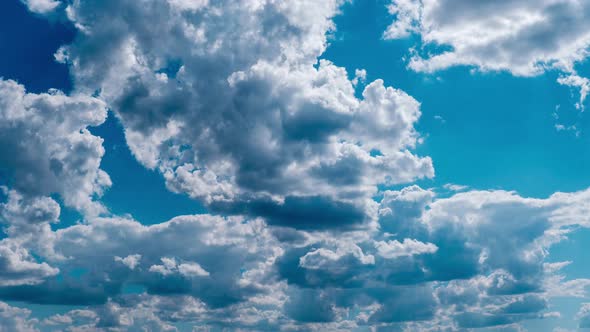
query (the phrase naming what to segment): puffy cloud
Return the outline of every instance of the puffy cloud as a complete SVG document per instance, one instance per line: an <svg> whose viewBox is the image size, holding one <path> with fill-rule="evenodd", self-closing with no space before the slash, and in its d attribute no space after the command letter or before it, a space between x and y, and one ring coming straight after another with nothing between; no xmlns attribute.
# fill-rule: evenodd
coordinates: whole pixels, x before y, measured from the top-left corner
<svg viewBox="0 0 590 332"><path fill-rule="evenodd" d="M46 262L38 262L34 255L53 255L51 223L58 223L61 209L57 201L49 196L57 194L67 206L72 207L90 217L107 211L105 207L96 200L111 183L107 174L99 168L104 151L101 138L92 135L86 128L102 124L107 116L104 102L92 97L77 95L68 96L56 90L41 94L27 93L22 85L10 80L0 80L0 169L4 175L1 188L4 200L0 202L0 222L7 237L0 242L1 259L0 280L1 285L29 285L41 283L45 278L54 276L60 271Z"/></svg>
<svg viewBox="0 0 590 332"><path fill-rule="evenodd" d="M84 330L84 328L94 326L98 321L98 315L94 311L88 310L84 310L76 309L68 312L64 314L57 314L52 316L45 319L41 322L44 326L50 329L57 328L61 328L65 329L69 328L73 330L77 328L80 330Z"/></svg>
<svg viewBox="0 0 590 332"><path fill-rule="evenodd" d="M56 90L41 94L26 93L25 88L14 81L0 80L0 168L5 171L11 188L17 192L12 194L25 196L20 202L57 193L63 198L65 204L86 213L95 214L104 211L104 207L93 198L102 194L103 190L111 184L108 175L99 168L104 151L101 138L92 135L86 128L99 125L106 120L106 105L98 99L81 95L67 96ZM31 201L35 206L23 209L38 209L32 213L38 213L39 205L48 204L50 199L46 198L41 201ZM27 216L34 219L40 216ZM17 213L11 210L10 214Z"/></svg>
<svg viewBox="0 0 590 332"><path fill-rule="evenodd" d="M13 286L39 284L46 278L54 276L59 273L59 269L52 267L46 263L37 263L30 253L25 249L16 244L12 243L8 240L2 240L0 244L0 286Z"/></svg>
<svg viewBox="0 0 590 332"><path fill-rule="evenodd" d="M402 243L396 240L390 241L380 241L376 243L377 252L381 257L386 258L395 258L405 256L409 256L423 254L434 253L439 249L436 245L429 243L424 243L416 240L408 239L404 239Z"/></svg>
<svg viewBox="0 0 590 332"><path fill-rule="evenodd" d="M320 317L336 322L346 320L338 310L355 310L362 313L356 318L358 324L392 328L396 326L419 330L438 325L458 328L477 328L495 326L516 326L522 320L545 317L549 298L556 296L584 297L588 279L565 281L559 270L568 263L545 264L547 252L551 245L563 239L572 225L587 224L582 212L588 192L554 195L546 199L524 198L512 192L498 191L470 191L456 194L448 198L436 199L433 192L414 186L398 191L389 191L384 194L379 207L379 228L363 232L345 232L334 239L330 234L314 232L306 234L304 243L296 242L276 261L277 273L288 282L291 288L307 292L309 297L321 302L326 314ZM305 322L311 317L299 312L290 316ZM339 247L346 242L348 250Z"/></svg>
<svg viewBox="0 0 590 332"><path fill-rule="evenodd" d="M549 0L486 1L446 0L392 0L389 6L389 11L394 17L394 21L384 33L384 37L390 39L404 38L413 33L420 35L424 48L414 51L408 67L416 71L431 73L458 65L471 66L483 71L507 71L518 76L532 76L541 74L549 70L558 70L565 74L557 81L564 85L574 86L580 89L580 101L576 106L581 109L588 91L587 79L581 77L576 73L575 66L587 58L590 44L590 37L587 32L589 27L590 7L587 2L572 0L559 1Z"/></svg>
<svg viewBox="0 0 590 332"><path fill-rule="evenodd" d="M21 0L28 8L30 11L35 13L42 14L46 14L51 12L57 8L61 3L60 1L56 0Z"/></svg>
<svg viewBox="0 0 590 332"><path fill-rule="evenodd" d="M18 192L13 190L9 191L6 190L8 195L8 200L4 203L0 203L0 215L7 226L6 233L14 237L22 236L27 233L38 233L43 231L49 223L58 223L61 209L58 203L50 197L25 197Z"/></svg>
<svg viewBox="0 0 590 332"><path fill-rule="evenodd" d="M270 223L305 228L321 228L362 223L372 204L370 197L377 192L378 184L396 184L434 175L430 158L421 158L410 152L420 140L414 126L421 114L418 102L402 91L387 86L380 80L367 84L361 98L356 98L354 85L367 74L359 70L355 81L350 80L345 70L325 60L317 61L327 45L326 34L334 28L331 20L341 2L337 0L323 1L155 1L133 2L83 0L72 3L67 10L69 17L82 31L74 43L61 49L58 58L69 63L79 91L93 92L97 90L122 120L130 148L140 162L161 172L171 190L185 193L204 202L214 211L265 217Z"/></svg>
<svg viewBox="0 0 590 332"><path fill-rule="evenodd" d="M0 302L0 331L5 332L35 332L39 331L35 326L37 321L29 318L31 311L27 309L23 309L11 306L4 302Z"/></svg>
<svg viewBox="0 0 590 332"><path fill-rule="evenodd" d="M114 256L115 261L120 262L129 268L133 270L134 269L139 265L141 259L141 255L137 254L133 255L127 255L129 256L123 258L118 256Z"/></svg>
<svg viewBox="0 0 590 332"><path fill-rule="evenodd" d="M583 329L590 328L590 304L588 303L583 303L577 315L577 317L579 320L579 327Z"/></svg>
<svg viewBox="0 0 590 332"><path fill-rule="evenodd" d="M212 307L224 307L242 301L258 293L266 291L261 282L270 263L280 250L274 243L272 237L260 221L252 220L247 222L240 218L230 219L204 215L179 217L165 223L151 226L143 226L137 221L113 218L102 218L56 231L52 239L54 254L42 256L51 264L61 268L60 280L51 279L42 284L0 288L1 297L38 303L84 304L103 303L107 298L121 295L128 284L142 287L152 294L179 294L192 295Z"/></svg>
<svg viewBox="0 0 590 332"><path fill-rule="evenodd" d="M380 188L434 175L431 161L411 152L421 140L414 127L421 114L419 102L402 91L386 86L380 79L364 85L365 72L359 69L351 80L348 72L326 60L317 61L327 45L326 34L334 28L332 20L341 2L334 0L143 1L80 0L70 2L65 13L80 31L74 43L60 49L55 58L70 64L77 91L72 97L53 91L43 95L27 94L22 86L5 80L0 87L0 166L9 170L13 179L1 212L10 238L0 242L6 272L0 287L0 299L33 303L87 306L86 310L50 317L42 323L59 328L74 324L86 329L173 330L175 322L194 323L198 329L217 328L255 330L351 330L358 328L425 330L509 326L530 318L543 318L549 297L560 295L581 296L589 280L564 281L559 264L546 265L547 248L564 238L572 225L588 226L589 192L554 195L546 199L529 199L507 191L468 191L438 199L433 191L414 186L397 191L378 192ZM214 212L242 214L246 217L182 216L150 227L128 218L96 216L105 209L95 200L110 183L106 174L99 169L103 142L89 133L86 127L103 123L107 103L123 123L128 146L142 164L161 173L170 189L203 201ZM398 20L387 36L400 37L415 32L425 35L424 17L453 26L459 39L478 31L467 18L484 16L477 24L511 24L512 16L496 18L478 12L489 7L508 9L515 3L536 11L524 1L490 3L475 9L469 1L447 1L427 10L434 2L395 1L390 9ZM507 60L490 53L489 62L468 62L477 46L468 38L463 49L443 31L423 40L456 47L445 56L456 62L532 76L545 68L539 61L571 72L577 57L561 56L561 49L544 52L540 61L531 51ZM59 217L59 206L48 195L58 192L66 204L86 213L86 222L54 231L48 226ZM47 248L37 246L17 231L24 227L39 229ZM434 66L443 59L415 57L411 66ZM517 10L514 29L521 35L528 17ZM448 21L443 4L458 4ZM355 93L361 82L364 87L360 97ZM475 39L491 43L487 34ZM562 83L580 86L580 80Z"/></svg>
<svg viewBox="0 0 590 332"><path fill-rule="evenodd" d="M378 206L379 223L336 233L332 230L305 230L268 226L264 222L237 217L225 218L207 215L183 216L150 227L126 218L98 218L52 232L51 241L52 253L40 256L58 270L47 270L31 283L5 283L0 286L0 298L6 300L86 306L94 314L74 312L53 317L41 323L57 329L68 324L91 328L131 329L137 326L151 326L155 329L172 329L176 322L192 322L203 329L213 327L252 330L348 330L370 326L375 328L425 330L438 326L451 328L474 328L492 326L515 326L524 319L541 319L547 315L549 298L556 296L584 296L588 280L565 280L560 271L568 262L545 263L547 248L565 237L573 225L585 225L582 202L586 202L588 192L554 195L546 199L524 198L514 193L501 191L474 191L459 193L447 198L437 198L432 191L413 186L399 191L386 191ZM35 263L25 274L34 275L31 270L42 270L43 263ZM129 287L139 289L141 294L126 291ZM21 260L32 260L23 253Z"/></svg>
<svg viewBox="0 0 590 332"><path fill-rule="evenodd" d="M424 58L417 56L412 59L410 67L416 70L430 72L457 65L471 65L486 70L507 70L516 75L530 76L541 73L548 68L555 68L572 71L575 63L587 57L586 49L590 44L590 38L586 32L588 27L590 8L586 3L575 1L554 1L550 0L536 1L525 0L511 1L486 1L482 3L462 0L434 0L422 1L392 0L389 10L398 17L384 35L390 38L404 37L410 32L418 32L425 43L449 46L450 50Z"/></svg>
<svg viewBox="0 0 590 332"><path fill-rule="evenodd" d="M162 257L161 260L163 264L161 265L152 265L149 269L150 273L151 272L159 273L165 276L175 273L179 273L186 277L205 277L211 275L206 271L197 263L186 263L178 264L174 258L170 258Z"/></svg>

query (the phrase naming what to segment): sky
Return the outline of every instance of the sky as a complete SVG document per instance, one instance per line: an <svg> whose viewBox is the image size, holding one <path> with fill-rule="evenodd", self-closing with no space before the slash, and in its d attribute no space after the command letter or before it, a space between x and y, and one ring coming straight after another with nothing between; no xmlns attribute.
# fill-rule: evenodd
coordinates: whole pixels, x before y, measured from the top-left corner
<svg viewBox="0 0 590 332"><path fill-rule="evenodd" d="M576 0L469 1L465 0L139 0L4 0L0 7L0 331L539 331L562 332L590 330L590 264L585 245L590 239L590 121L587 115L590 69L590 5Z"/></svg>

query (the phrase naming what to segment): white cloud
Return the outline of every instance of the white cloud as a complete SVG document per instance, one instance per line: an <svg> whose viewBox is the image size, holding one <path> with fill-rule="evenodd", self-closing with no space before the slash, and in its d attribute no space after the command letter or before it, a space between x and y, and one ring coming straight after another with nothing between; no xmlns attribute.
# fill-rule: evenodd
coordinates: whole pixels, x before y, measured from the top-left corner
<svg viewBox="0 0 590 332"><path fill-rule="evenodd" d="M61 3L60 1L56 0L21 0L28 8L30 11L35 13L42 14L47 14L51 12L57 8Z"/></svg>
<svg viewBox="0 0 590 332"><path fill-rule="evenodd" d="M574 0L555 1L545 0L488 1L484 3L476 1L454 0L392 0L388 8L394 17L394 21L386 31L384 37L390 39L404 38L413 33L419 34L424 45L438 47L440 51L428 51L416 48L408 67L416 71L430 73L456 66L471 66L483 71L507 71L517 76L535 76L550 70L557 70L564 73L564 77L559 79L559 83L578 87L581 91L581 98L577 107L581 108L588 90L586 79L576 74L575 65L587 58L590 44L590 7L587 2Z"/></svg>
<svg viewBox="0 0 590 332"><path fill-rule="evenodd" d="M590 91L590 80L575 74L570 74L572 75L564 76L558 78L558 83L562 85L578 88L580 92L580 96L579 101L576 105L576 108L584 110L584 103L588 94Z"/></svg>
<svg viewBox="0 0 590 332"><path fill-rule="evenodd" d="M189 277L205 277L211 275L207 271L202 268L198 263L193 262L178 264L174 258L163 257L161 260L163 264L161 265L152 265L149 269L150 273L151 272L159 273L165 276L175 273L179 273L184 276Z"/></svg>
<svg viewBox="0 0 590 332"><path fill-rule="evenodd" d="M115 261L120 262L132 270L134 270L139 264L141 259L141 255L137 254L133 254L135 255L129 255L123 258L115 255L114 259Z"/></svg>
<svg viewBox="0 0 590 332"><path fill-rule="evenodd" d="M384 258L390 259L394 259L400 257L434 253L438 250L437 246L431 243L424 243L416 240L408 239L404 239L402 243L396 240L392 241L380 241L375 243L375 246L379 255Z"/></svg>
<svg viewBox="0 0 590 332"><path fill-rule="evenodd" d="M30 310L13 307L4 302L0 302L0 331L4 331L9 332L9 331L20 332L36 332L40 331L35 327L37 320L30 318L31 312Z"/></svg>

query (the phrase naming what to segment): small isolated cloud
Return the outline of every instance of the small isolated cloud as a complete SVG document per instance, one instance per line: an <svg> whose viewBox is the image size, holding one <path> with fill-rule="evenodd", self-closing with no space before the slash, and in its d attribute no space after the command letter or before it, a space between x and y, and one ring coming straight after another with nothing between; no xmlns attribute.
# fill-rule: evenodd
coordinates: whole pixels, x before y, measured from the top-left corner
<svg viewBox="0 0 590 332"><path fill-rule="evenodd" d="M56 0L21 0L28 8L30 11L39 14L47 14L51 12L57 8L61 3L60 1Z"/></svg>

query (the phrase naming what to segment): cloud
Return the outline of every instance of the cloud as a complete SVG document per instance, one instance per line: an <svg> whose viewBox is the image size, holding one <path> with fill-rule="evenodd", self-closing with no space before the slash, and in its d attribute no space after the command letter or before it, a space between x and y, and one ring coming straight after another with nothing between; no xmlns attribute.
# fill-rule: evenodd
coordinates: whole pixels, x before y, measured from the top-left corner
<svg viewBox="0 0 590 332"><path fill-rule="evenodd" d="M566 281L560 271L567 263L546 263L546 253L552 244L561 241L573 225L585 225L582 203L586 201L588 192L554 195L546 199L530 199L506 191L470 191L439 199L432 191L413 186L397 191L387 191L379 203L377 224L368 223L361 229L320 229L298 230L267 225L261 220L238 217L225 218L207 215L183 216L149 227L127 217L90 218L84 223L50 232L50 250L34 253L43 263L29 263L26 275L38 277L30 282L4 283L0 285L0 299L33 303L85 306L94 314L74 312L54 317L37 324L57 327L69 324L89 327L130 329L135 326L150 325L157 329L169 329L180 321L202 327L239 328L246 330L315 329L347 330L369 326L387 329L404 328L423 330L433 326L457 326L467 328L494 326L514 326L526 319L546 317L549 299L556 296L585 296L586 279ZM124 291L129 287L140 289L139 294ZM21 260L32 260L24 252ZM286 230L299 234L281 235ZM31 243L23 242L20 248L29 247Z"/></svg>
<svg viewBox="0 0 590 332"><path fill-rule="evenodd" d="M583 329L590 328L590 304L586 303L583 303L580 308L577 314L577 317L579 321L579 328Z"/></svg>
<svg viewBox="0 0 590 332"><path fill-rule="evenodd" d="M34 332L40 331L35 327L36 320L29 318L31 311L27 309L23 309L11 306L4 302L0 302L0 330L3 331Z"/></svg>
<svg viewBox="0 0 590 332"><path fill-rule="evenodd" d="M30 285L42 283L45 278L56 276L59 272L59 269L51 267L46 263L37 263L27 250L17 245L11 244L10 241L2 240L0 243L0 272L0 286L9 286Z"/></svg>
<svg viewBox="0 0 590 332"><path fill-rule="evenodd" d="M142 286L151 294L173 295L178 294L192 295L213 307L221 307L245 300L249 297L265 291L256 274L264 275L268 260L273 258L280 249L272 244L274 240L258 221L253 220L246 222L239 218L231 219L203 215L179 217L167 222L152 226L143 226L137 221L114 218L98 219L84 225L76 225L56 231L52 236L53 254L39 253L48 263L61 267L60 279L51 279L42 284L24 287L7 287L0 290L0 297L36 303L77 304L101 303L110 297L121 295L125 285L130 284ZM71 297L65 294L71 292Z"/></svg>
<svg viewBox="0 0 590 332"><path fill-rule="evenodd" d="M141 255L137 254L133 255L127 255L129 256L123 258L118 256L114 256L115 261L120 262L132 270L136 268L139 264L141 259Z"/></svg>
<svg viewBox="0 0 590 332"><path fill-rule="evenodd" d="M381 257L390 259L399 257L416 255L423 254L435 253L438 249L436 245L429 243L425 243L418 241L410 239L404 239L402 243L396 240L392 241L380 241L376 243L376 247L378 252Z"/></svg>
<svg viewBox="0 0 590 332"><path fill-rule="evenodd" d="M540 74L548 68L556 68L571 72L575 63L582 60L587 56L586 49L590 43L587 33L589 8L585 3L574 1L531 1L527 0L491 2L483 4L460 0L404 1L393 0L389 8L397 17L384 36L388 38L401 38L412 32L420 34L426 44L436 44L450 47L452 49L427 57L414 56L410 64L411 69L430 72L457 65L470 65L486 70L507 70L516 75L528 76Z"/></svg>
<svg viewBox="0 0 590 332"><path fill-rule="evenodd" d="M93 198L100 195L111 183L107 174L99 168L104 151L101 138L92 135L86 128L99 125L106 121L106 105L98 99L81 95L68 96L56 90L51 90L47 93L37 94L27 93L22 85L10 80L0 80L0 166L6 173L9 187L24 197L22 203L33 198L33 204L47 204L48 198L43 201L35 201L35 197L42 197L57 193L62 197L66 205L85 213L96 214L103 212L105 208Z"/></svg>
<svg viewBox="0 0 590 332"><path fill-rule="evenodd" d="M419 101L378 79L365 85L366 73L359 69L351 80L348 72L327 60L318 60L324 51L341 1L251 1L149 1L82 0L69 3L65 12L79 30L75 42L60 49L55 58L69 64L76 88L70 97L56 91L32 95L14 81L2 81L0 88L0 166L11 174L1 212L7 238L1 241L0 299L30 303L71 305L84 307L37 322L27 322L28 312L19 313L23 323L62 328L72 325L87 329L174 330L174 324L195 325L195 329L262 330L348 330L371 328L386 330L424 330L490 327L512 328L525 319L545 317L551 296L584 296L588 279L566 280L561 271L565 263L547 265L547 249L567 236L572 227L589 227L589 191L555 194L545 199L529 199L508 191L463 191L441 199L434 192L413 185L396 191L380 189L435 176L431 159L413 153L421 138L414 128L421 115ZM504 28L529 41L525 24L538 24L533 13L549 8L544 1L537 8L524 1L491 3L475 9L471 2L449 0L431 8L432 2L395 1L390 10L397 20L386 36L397 38L420 32L426 41L454 47L439 57L414 57L410 65L417 70L436 70L457 64L474 65L486 70L509 70L517 75L535 75L550 65L570 75L578 57L566 55L551 34L540 59L533 51L515 56L505 40ZM123 123L127 143L138 162L161 173L168 188L204 202L213 214L241 216L198 215L180 216L149 227L129 217L109 216L98 198L111 182L99 166L103 154L102 141L86 129L104 122L108 106ZM68 205L84 213L83 222L52 231L61 211L55 193ZM499 24L498 36L477 36L483 46L473 42L472 33L489 24ZM488 8L506 9L509 17L489 15ZM498 58L491 44L510 51ZM490 51L485 63L475 56ZM354 92L360 82L364 86L360 97ZM449 24L457 36L444 35ZM563 17L567 17L570 4L563 4ZM453 12L443 5L456 5Z"/></svg>
<svg viewBox="0 0 590 332"><path fill-rule="evenodd" d="M461 0L432 0L424 1L402 0L392 0L389 5L389 10L395 21L389 26L384 34L384 38L389 39L405 38L412 34L418 34L421 38L422 44L420 49L415 49L409 63L409 68L421 72L431 73L456 66L467 66L474 67L482 71L506 71L518 76L536 76L550 70L556 70L565 74L559 80L560 84L579 87L581 96L577 107L581 109L588 91L586 80L576 73L575 66L587 58L590 38L587 33L589 26L590 6L585 2L575 1L529 0L477 2Z"/></svg>
<svg viewBox="0 0 590 332"><path fill-rule="evenodd" d="M579 101L576 105L576 108L584 110L584 103L587 96L590 91L590 80L575 74L567 76L563 76L558 79L558 83L562 85L579 88L580 92L580 97Z"/></svg>
<svg viewBox="0 0 590 332"><path fill-rule="evenodd" d="M210 275L207 271L202 268L198 263L191 262L187 263L178 264L174 258L168 258L165 257L161 258L163 265L152 265L149 269L149 271L161 274L165 276L175 273L178 273L186 277L206 277Z"/></svg>
<svg viewBox="0 0 590 332"><path fill-rule="evenodd" d="M55 0L21 0L28 8L31 12L39 14L47 14L55 10L62 2Z"/></svg>
<svg viewBox="0 0 590 332"><path fill-rule="evenodd" d="M74 43L61 49L58 58L69 63L78 91L89 93L99 90L100 96L119 116L125 128L127 142L136 158L146 167L157 169L163 175L170 190L186 194L203 202L215 212L264 216L271 224L321 228L362 223L378 185L403 183L435 175L430 158L417 156L411 152L420 140L414 126L421 114L419 102L404 92L384 85L382 79L366 84L361 98L356 98L354 85L367 74L359 69L356 80L351 80L345 70L326 60L317 60L327 46L326 34L334 29L332 19L342 1L241 1L194 2L178 1L150 1L146 4L112 1L81 1L72 3L67 10L69 17L82 31ZM349 216L335 210L350 211Z"/></svg>
<svg viewBox="0 0 590 332"><path fill-rule="evenodd" d="M556 194L547 199L524 198L512 192L498 191L470 191L456 194L448 198L437 199L433 192L414 186L398 191L390 191L385 194L379 205L379 228L363 232L352 231L339 234L337 239L326 233L307 233L305 245L298 244L286 249L284 255L276 261L277 273L288 282L291 288L305 290L321 301L332 322L343 321L338 312L353 309L364 313L357 323L392 327L396 324L421 330L431 325L471 328L498 326L509 327L527 319L543 318L548 307L547 300L554 296L584 296L587 280L565 281L559 271L566 263L546 265L545 260L549 247L564 238L570 226L586 223L577 215L562 215L585 200L588 191L569 194ZM295 319L308 320L307 316L291 316Z"/></svg>

